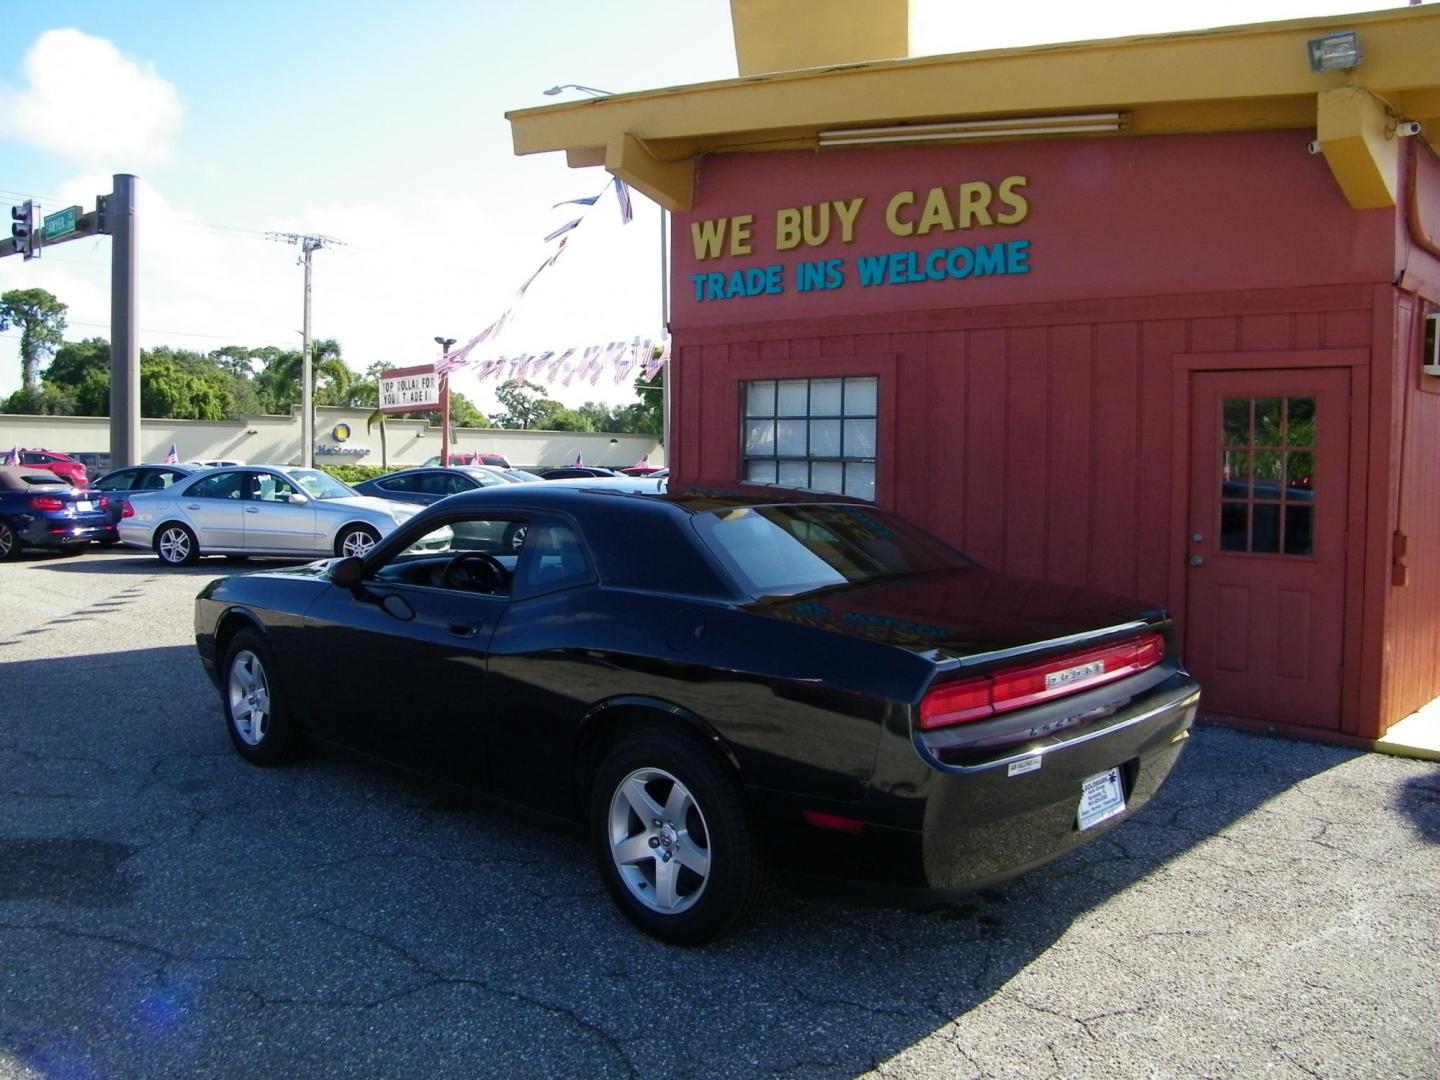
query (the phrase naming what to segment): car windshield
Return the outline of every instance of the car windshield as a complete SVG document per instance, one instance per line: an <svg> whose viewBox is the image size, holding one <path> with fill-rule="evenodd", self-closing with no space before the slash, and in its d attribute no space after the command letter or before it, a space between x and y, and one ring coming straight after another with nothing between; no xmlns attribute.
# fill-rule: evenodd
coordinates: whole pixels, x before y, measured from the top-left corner
<svg viewBox="0 0 1440 1080"><path fill-rule="evenodd" d="M974 565L967 557L918 527L872 507L835 504L741 506L697 514L695 521L700 536L744 591L756 598L787 597L837 585L863 583Z"/></svg>
<svg viewBox="0 0 1440 1080"><path fill-rule="evenodd" d="M335 499L356 496L357 492L323 471L312 469L297 468L285 470L286 474L298 484L311 497L318 500Z"/></svg>
<svg viewBox="0 0 1440 1080"><path fill-rule="evenodd" d="M543 479L542 477L535 473L519 469L506 469L502 470L506 476L514 480L521 481L531 481Z"/></svg>

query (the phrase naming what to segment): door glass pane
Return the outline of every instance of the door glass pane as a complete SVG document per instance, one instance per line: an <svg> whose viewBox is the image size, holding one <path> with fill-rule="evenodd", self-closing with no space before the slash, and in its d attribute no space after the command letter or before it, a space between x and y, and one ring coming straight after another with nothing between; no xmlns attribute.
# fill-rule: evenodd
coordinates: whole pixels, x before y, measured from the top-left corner
<svg viewBox="0 0 1440 1080"><path fill-rule="evenodd" d="M815 379L810 382L810 416L840 416L842 411L842 379Z"/></svg>
<svg viewBox="0 0 1440 1080"><path fill-rule="evenodd" d="M1285 554L1307 556L1312 554L1312 533L1313 507L1306 505L1285 505Z"/></svg>
<svg viewBox="0 0 1440 1080"><path fill-rule="evenodd" d="M1228 551L1248 551L1248 507L1247 503L1227 502L1221 505L1220 549Z"/></svg>
<svg viewBox="0 0 1440 1080"><path fill-rule="evenodd" d="M1268 451L1256 451L1253 456L1253 495L1254 499L1279 500L1284 455Z"/></svg>
<svg viewBox="0 0 1440 1080"><path fill-rule="evenodd" d="M1314 490L1313 454L1307 451L1287 454L1286 476L1286 500L1309 500Z"/></svg>
<svg viewBox="0 0 1440 1080"><path fill-rule="evenodd" d="M857 377L844 379L844 413L848 416L874 416L877 412L877 397L878 379L874 377Z"/></svg>
<svg viewBox="0 0 1440 1080"><path fill-rule="evenodd" d="M775 415L775 382L771 380L766 380L747 383L746 406L746 416L763 417Z"/></svg>
<svg viewBox="0 0 1440 1080"><path fill-rule="evenodd" d="M806 457L808 423L804 420L778 420L777 425L777 436L776 453L781 457Z"/></svg>
<svg viewBox="0 0 1440 1080"><path fill-rule="evenodd" d="M777 383L777 416L805 416L808 410L808 380L785 380Z"/></svg>
<svg viewBox="0 0 1440 1080"><path fill-rule="evenodd" d="M1223 453L1221 494L1223 498L1233 499L1249 497L1250 454L1246 451L1227 451Z"/></svg>
<svg viewBox="0 0 1440 1080"><path fill-rule="evenodd" d="M1315 398L1292 398L1287 400L1288 429L1287 436L1288 444L1293 447L1313 447L1315 443L1315 433L1316 415Z"/></svg>
<svg viewBox="0 0 1440 1080"><path fill-rule="evenodd" d="M1226 398L1223 403L1223 444L1229 446L1240 446L1249 445L1250 421L1250 398Z"/></svg>
<svg viewBox="0 0 1440 1080"><path fill-rule="evenodd" d="M811 420L810 425L810 456L818 458L837 458L841 456L841 421L837 419L830 420Z"/></svg>
<svg viewBox="0 0 1440 1080"><path fill-rule="evenodd" d="M1255 412L1253 445L1275 447L1283 444L1283 431L1282 414L1283 398L1261 398L1255 400Z"/></svg>
<svg viewBox="0 0 1440 1080"><path fill-rule="evenodd" d="M745 452L747 456L756 455L773 455L775 451L775 420L753 420L746 422L746 431Z"/></svg>
<svg viewBox="0 0 1440 1080"><path fill-rule="evenodd" d="M1280 549L1279 537L1280 509L1278 504L1255 503L1252 508L1253 516L1252 541L1250 551L1258 553L1279 553Z"/></svg>

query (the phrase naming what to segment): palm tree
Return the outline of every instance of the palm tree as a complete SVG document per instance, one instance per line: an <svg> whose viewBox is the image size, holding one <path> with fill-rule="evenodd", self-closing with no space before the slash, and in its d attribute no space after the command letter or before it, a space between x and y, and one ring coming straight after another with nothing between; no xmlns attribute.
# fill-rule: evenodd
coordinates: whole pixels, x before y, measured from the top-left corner
<svg viewBox="0 0 1440 1080"><path fill-rule="evenodd" d="M354 376L341 357L339 343L333 339L320 339L312 342L312 377L316 385L311 388L317 404L343 404L348 400L347 391ZM302 400L303 353L295 350L278 354L269 360L259 379L265 389L271 411L283 413Z"/></svg>
<svg viewBox="0 0 1440 1080"><path fill-rule="evenodd" d="M385 416L384 412L378 408L367 419L367 435L371 430L373 425L378 422L379 426L382 451L382 468L388 468L386 439Z"/></svg>

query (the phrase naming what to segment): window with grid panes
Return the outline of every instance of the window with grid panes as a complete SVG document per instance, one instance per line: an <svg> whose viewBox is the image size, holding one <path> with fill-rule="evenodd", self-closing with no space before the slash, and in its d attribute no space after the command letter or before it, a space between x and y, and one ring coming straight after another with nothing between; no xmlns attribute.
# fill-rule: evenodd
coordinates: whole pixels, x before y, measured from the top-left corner
<svg viewBox="0 0 1440 1080"><path fill-rule="evenodd" d="M878 382L877 376L751 381L743 384L742 434L744 480L875 500L876 423Z"/></svg>

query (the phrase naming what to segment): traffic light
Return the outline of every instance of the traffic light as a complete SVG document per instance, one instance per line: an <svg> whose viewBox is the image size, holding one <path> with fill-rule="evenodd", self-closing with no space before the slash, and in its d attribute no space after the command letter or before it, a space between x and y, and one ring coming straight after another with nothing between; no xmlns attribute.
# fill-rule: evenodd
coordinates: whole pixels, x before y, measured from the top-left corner
<svg viewBox="0 0 1440 1080"><path fill-rule="evenodd" d="M11 229L14 251L28 259L36 254L35 233L35 209L33 200L26 200L23 204L11 207L12 224Z"/></svg>

